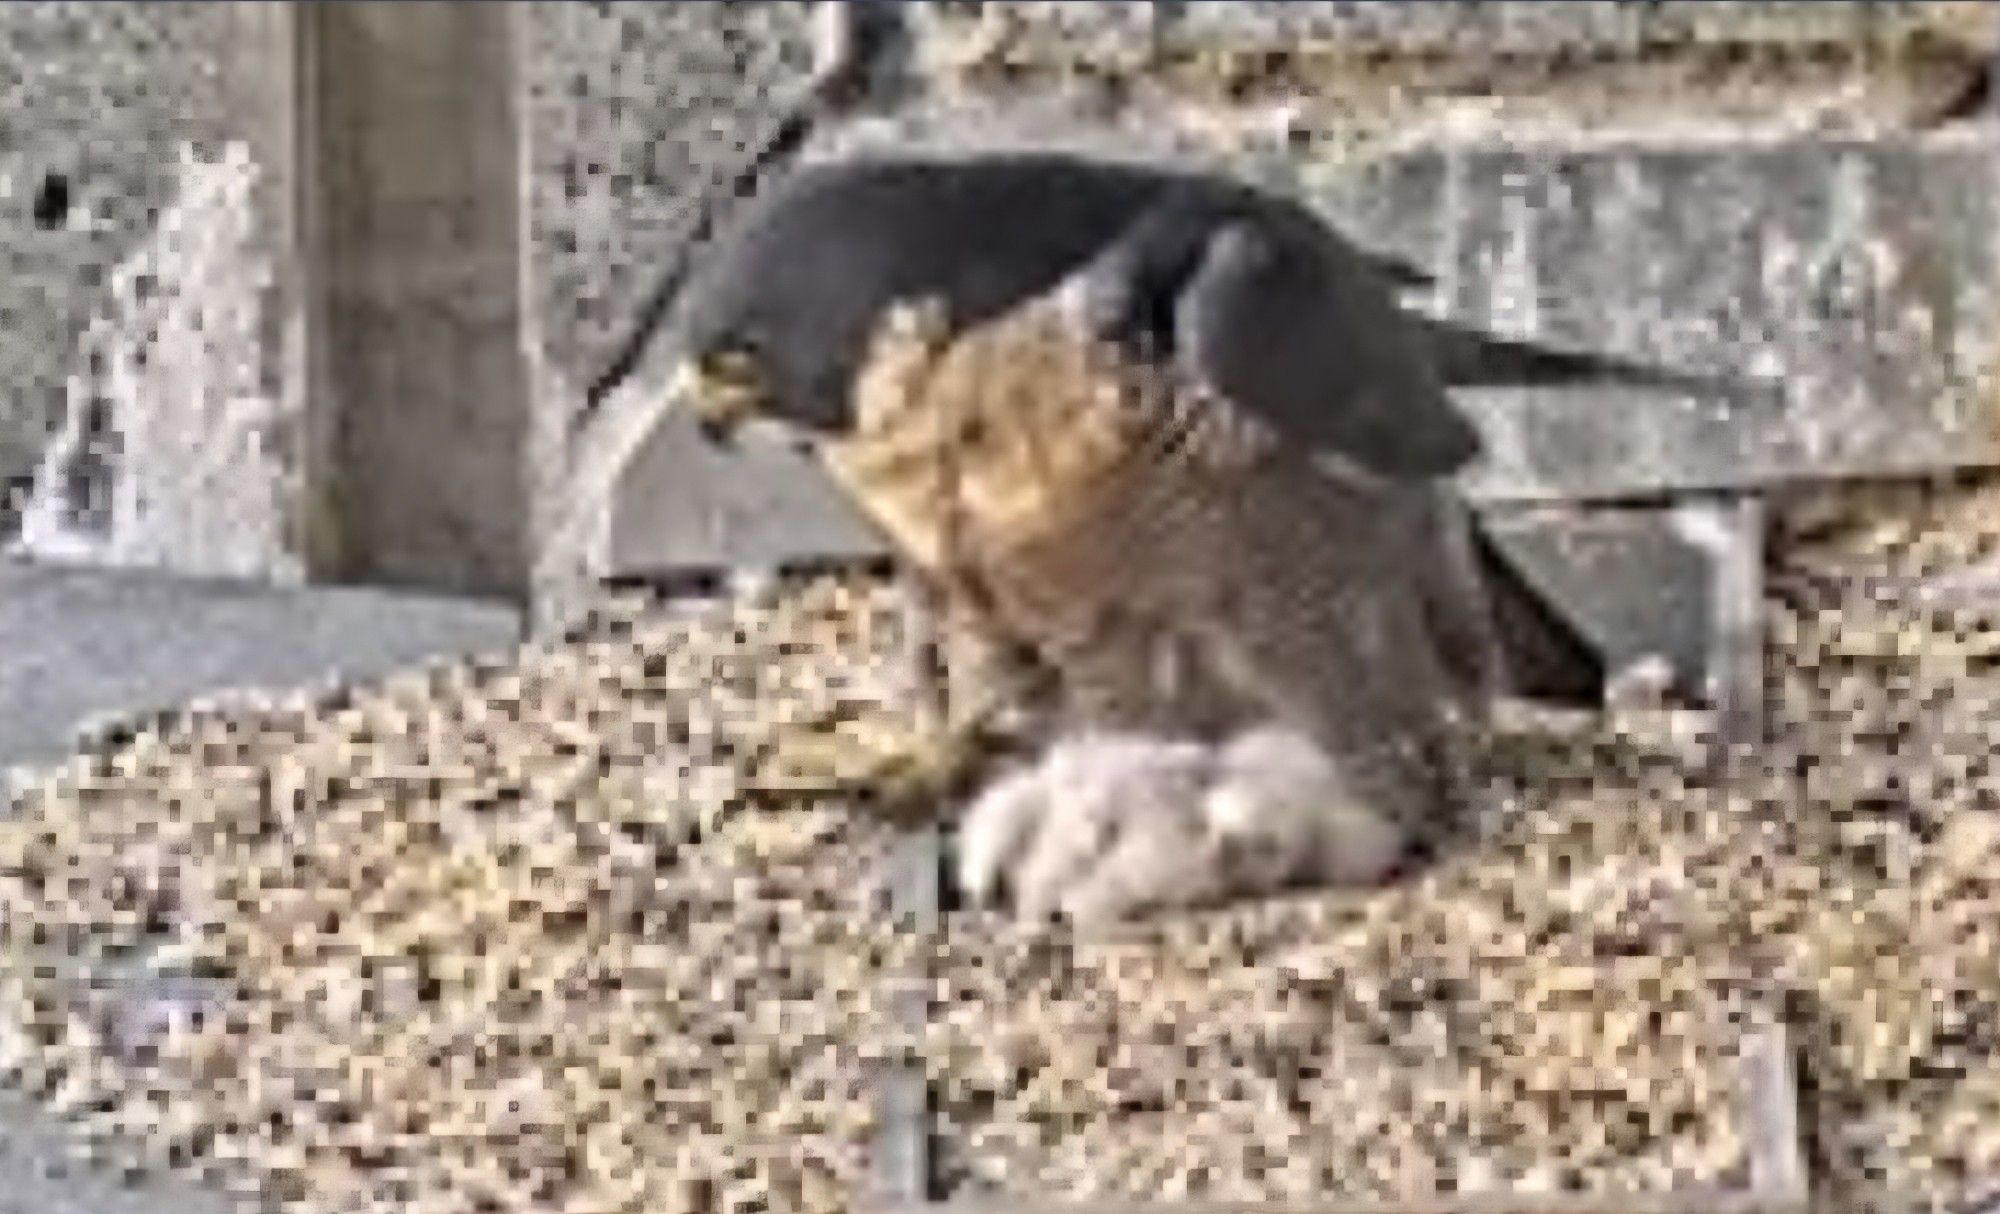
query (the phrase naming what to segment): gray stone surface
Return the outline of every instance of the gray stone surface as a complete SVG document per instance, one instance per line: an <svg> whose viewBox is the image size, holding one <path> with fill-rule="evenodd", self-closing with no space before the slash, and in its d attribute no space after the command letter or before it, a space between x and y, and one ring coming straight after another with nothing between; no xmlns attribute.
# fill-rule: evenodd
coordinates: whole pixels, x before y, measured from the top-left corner
<svg viewBox="0 0 2000 1214"><path fill-rule="evenodd" d="M1468 5L1452 0L1319 0L1278 4L1245 4L1229 0L1187 0L1175 17L1173 39L1287 47L1309 40L1340 43L1358 50L1414 54L1445 54L1468 60L1497 55L1553 56L1633 53L1639 49L1686 44L1848 45L1923 30L1935 36L1960 38L1974 45L1991 38L1995 25L1978 4L1940 5L1897 0L1734 0L1727 4L1635 4L1619 0L1524 0Z"/></svg>
<svg viewBox="0 0 2000 1214"><path fill-rule="evenodd" d="M810 3L662 4L631 0L590 5L548 0L521 8L530 309L552 409L566 411L580 406L584 390L612 359L660 272L688 236L694 199L717 181L730 179L770 131L814 66Z"/></svg>
<svg viewBox="0 0 2000 1214"><path fill-rule="evenodd" d="M1488 437L1491 457L1467 478L1471 491L1488 498L1604 496L1769 482L1796 475L1866 475L1992 462L2000 453L1994 419L2000 316L1995 250L2000 163L1985 139L1939 138L1874 142L1798 141L1767 146L1425 151L1328 179L1314 193L1356 237L1429 273L1437 280L1429 310L1474 328L1713 383L1697 392L1618 381L1464 392Z"/></svg>
<svg viewBox="0 0 2000 1214"><path fill-rule="evenodd" d="M331 435L311 465L326 511L327 545L308 568L315 578L430 588L439 592L525 597L530 553L527 462L531 392L521 346L519 160L513 5L371 0L299 7L304 184L309 194L306 247L309 410Z"/></svg>
<svg viewBox="0 0 2000 1214"><path fill-rule="evenodd" d="M312 683L328 676L363 677L444 654L509 647L519 639L519 615L512 609L481 602L360 589L276 589L243 582L180 579L136 573L32 568L0 563L0 765L59 759L81 720L100 714L159 710L203 694L258 688L283 689Z"/></svg>
<svg viewBox="0 0 2000 1214"><path fill-rule="evenodd" d="M1290 0L1284 3L1200 0L1161 5L1132 0L1083 5L1053 0L1000 0L953 19L1005 28L1016 60L1102 62L1130 56L1138 29L1169 53L1203 49L1251 54L1331 47L1359 55L1444 56L1470 65L1502 57L1556 58L1627 54L1676 46L1758 45L1784 47L1842 46L1920 37L1990 48L1997 24L1981 4L1941 4L1894 0L1734 0L1730 3L1644 4L1618 0L1522 0L1469 4L1456 0Z"/></svg>
<svg viewBox="0 0 2000 1214"><path fill-rule="evenodd" d="M148 1177L136 1182L127 1181L109 1161L73 1159L63 1128L19 1092L0 1089L0 1214L228 1214L260 1208L257 1202L199 1188L177 1178Z"/></svg>
<svg viewBox="0 0 2000 1214"><path fill-rule="evenodd" d="M222 71L229 43L228 3L158 4L134 0L74 2L12 1L0 5L0 331L8 335L0 345L0 537L8 531L10 489L17 496L46 436L64 414L66 377L82 371L76 344L98 305L110 268L152 232L159 210L171 201L176 182L175 146L186 143L214 156L230 126ZM68 183L68 206L38 225L35 205L52 175Z"/></svg>
<svg viewBox="0 0 2000 1214"><path fill-rule="evenodd" d="M674 411L625 469L617 489L609 547L609 571L619 577L653 577L691 569L774 568L793 560L869 556L883 551L881 538L813 459L759 432L745 433L735 452L721 451L701 441L683 412Z"/></svg>
<svg viewBox="0 0 2000 1214"><path fill-rule="evenodd" d="M1496 514L1488 517L1489 528L1498 546L1603 655L1612 675L1652 656L1665 659L1673 676L1673 694L1702 703L1710 697L1716 641L1716 574L1714 554L1680 533L1670 510L1659 508L1599 508L1582 517Z"/></svg>

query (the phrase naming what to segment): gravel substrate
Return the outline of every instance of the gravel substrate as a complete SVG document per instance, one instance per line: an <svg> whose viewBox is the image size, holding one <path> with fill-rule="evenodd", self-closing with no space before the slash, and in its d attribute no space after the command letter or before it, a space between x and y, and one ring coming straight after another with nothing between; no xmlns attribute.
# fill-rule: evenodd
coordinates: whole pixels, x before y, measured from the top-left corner
<svg viewBox="0 0 2000 1214"><path fill-rule="evenodd" d="M1013 1191L1262 1198L1512 1187L1601 1189L1744 1181L1731 1044L1746 1012L1785 1021L1800 1046L1808 1160L1834 1194L1889 1187L1946 1195L2000 1174L2000 821L1987 768L2000 673L2000 612L1916 603L1916 581L1977 567L2000 515L1989 492L1891 497L1789 516L1769 607L1776 725L1762 776L1725 792L1701 776L1700 746L1656 716L1511 734L1494 750L1492 812L1434 871L1386 893L1313 894L1169 918L1087 940L961 911L928 943L895 932L872 881L890 835L839 796L753 790L759 759L781 725L843 712L857 728L899 720L900 597L880 582L835 577L694 609L614 602L578 636L486 662L443 664L337 694L199 706L106 738L24 791L0 841L7 966L0 1045L15 1078L68 1114L103 1157L185 1170L302 1208L444 1210L846 1209L867 1176L873 1064L919 1046L937 1087L946 1180ZM929 1040L891 1039L876 978L916 958L936 979Z"/></svg>

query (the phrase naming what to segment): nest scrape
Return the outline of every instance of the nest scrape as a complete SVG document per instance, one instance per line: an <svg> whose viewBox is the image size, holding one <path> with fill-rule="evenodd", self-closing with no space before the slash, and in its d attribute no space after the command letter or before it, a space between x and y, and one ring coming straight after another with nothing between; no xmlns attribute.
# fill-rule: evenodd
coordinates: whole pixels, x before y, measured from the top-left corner
<svg viewBox="0 0 2000 1214"><path fill-rule="evenodd" d="M1512 1187L1609 1189L1741 1180L1743 1132L1727 1057L1739 1016L1782 1019L1800 1044L1810 1165L1834 1193L1899 1188L1947 1196L2000 1169L2000 950L1992 741L2000 619L1987 609L1852 592L1856 568L1899 586L1953 567L1932 542L1917 566L1868 544L1808 567L1802 542L1780 557L1768 610L1776 723L1760 780L1715 788L1685 746L1639 719L1510 737L1490 764L1495 807L1477 838L1410 885L1375 894L1312 894L1157 920L1101 939L953 913L935 941L896 931L866 879L891 841L887 828L835 796L753 794L747 771L784 725L825 715L893 721L903 599L893 584L838 576L693 610L615 603L581 637L479 662L444 663L326 698L193 709L94 747L24 791L0 834L0 899L8 951L0 1045L13 1078L69 1116L104 1158L193 1171L309 1209L847 1209L866 1176L874 1063L918 1049L937 1087L946 1179L1014 1191L1267 1198ZM922 1041L897 1038L877 1001L881 976L916 962L933 976L933 1025Z"/></svg>

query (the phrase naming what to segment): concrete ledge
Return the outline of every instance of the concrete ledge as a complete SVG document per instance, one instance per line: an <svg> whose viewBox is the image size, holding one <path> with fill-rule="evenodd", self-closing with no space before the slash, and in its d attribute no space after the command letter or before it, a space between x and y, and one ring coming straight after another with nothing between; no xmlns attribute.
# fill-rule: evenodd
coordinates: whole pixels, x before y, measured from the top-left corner
<svg viewBox="0 0 2000 1214"><path fill-rule="evenodd" d="M622 470L613 498L607 573L615 577L653 578L693 569L774 568L796 561L877 555L885 550L880 534L845 497L818 462L751 429L733 452L720 451L700 441L684 413L671 408Z"/></svg>
<svg viewBox="0 0 2000 1214"><path fill-rule="evenodd" d="M77 723L100 713L153 711L202 695L242 688L284 689L326 677L365 678L446 653L512 647L521 635L517 611L487 602L359 589L283 589L254 584L131 573L0 564L0 771L10 764L57 760L69 752Z"/></svg>

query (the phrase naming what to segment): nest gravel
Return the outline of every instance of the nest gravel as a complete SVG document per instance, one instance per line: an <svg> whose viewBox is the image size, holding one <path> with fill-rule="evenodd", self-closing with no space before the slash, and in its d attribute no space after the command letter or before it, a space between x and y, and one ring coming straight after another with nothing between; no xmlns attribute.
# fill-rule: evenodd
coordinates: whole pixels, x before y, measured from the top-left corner
<svg viewBox="0 0 2000 1214"><path fill-rule="evenodd" d="M1090 939L954 910L933 938L896 928L877 882L893 831L838 794L761 782L758 758L800 721L901 719L905 597L882 578L828 575L693 606L618 598L570 637L485 660L444 662L366 686L202 704L105 732L23 789L0 833L0 907L5 913L0 1052L12 1078L64 1115L99 1159L195 1172L269 1207L437 1210L848 1210L868 1183L873 1077L884 1061L920 1058L935 1085L942 1177L958 1190L1213 1198L1384 1197L1449 1189L1644 1189L1745 1181L1731 1050L1746 1023L1782 1021L1798 1046L1808 1162L1830 1192L1954 1195L2000 1172L2000 786L1987 773L2000 679L2000 613L1977 605L1996 493L1972 489L1799 510L1776 547L1769 612L1774 733L1759 772L1722 787L1680 718L1647 713L1509 732L1490 756L1491 812L1433 871L1388 892L1311 894L1165 918ZM883 979L914 965L931 977L931 1026L917 1035L892 1030Z"/></svg>

